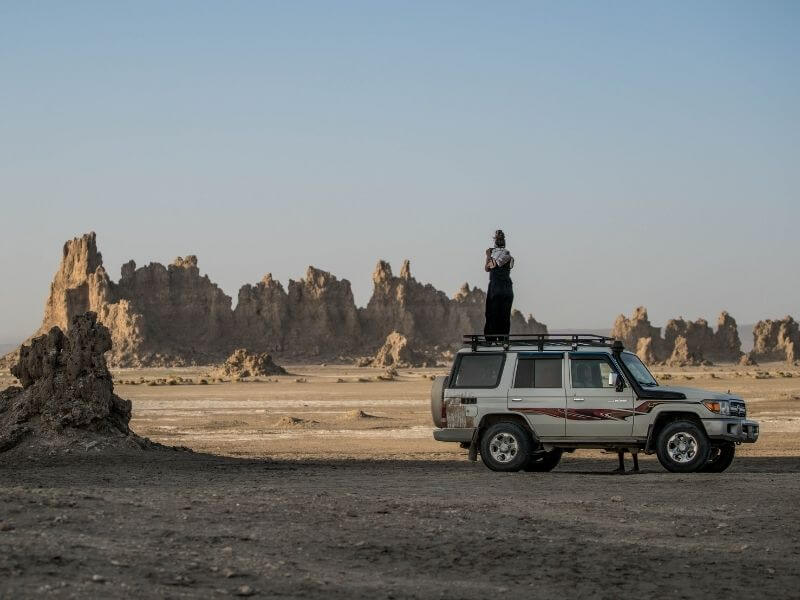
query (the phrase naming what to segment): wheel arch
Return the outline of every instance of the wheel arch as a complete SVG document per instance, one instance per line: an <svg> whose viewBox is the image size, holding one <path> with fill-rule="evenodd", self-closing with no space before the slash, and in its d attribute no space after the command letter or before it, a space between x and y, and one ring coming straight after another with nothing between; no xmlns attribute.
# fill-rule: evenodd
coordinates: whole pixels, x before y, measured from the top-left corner
<svg viewBox="0 0 800 600"><path fill-rule="evenodd" d="M480 439L486 429L495 424L501 422L512 422L518 424L531 436L531 441L537 445L540 441L529 421L521 415L512 413L491 413L483 416L477 428L478 432L478 439Z"/></svg>
<svg viewBox="0 0 800 600"><path fill-rule="evenodd" d="M659 412L655 417L653 423L649 426L644 450L646 454L652 454L654 451L655 442L661 430L668 424L675 421L684 420L690 421L697 425L704 433L706 431L701 418L697 413L685 410L665 410Z"/></svg>

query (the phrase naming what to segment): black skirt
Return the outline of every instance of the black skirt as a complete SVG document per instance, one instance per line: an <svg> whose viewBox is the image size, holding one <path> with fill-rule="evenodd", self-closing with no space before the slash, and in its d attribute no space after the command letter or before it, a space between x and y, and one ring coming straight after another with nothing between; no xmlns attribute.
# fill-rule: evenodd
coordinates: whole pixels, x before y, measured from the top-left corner
<svg viewBox="0 0 800 600"><path fill-rule="evenodd" d="M505 265L501 267L496 267L490 271L490 281L488 289L486 305L484 335L508 335L510 331L510 318L514 295L512 282L510 278L510 265Z"/></svg>

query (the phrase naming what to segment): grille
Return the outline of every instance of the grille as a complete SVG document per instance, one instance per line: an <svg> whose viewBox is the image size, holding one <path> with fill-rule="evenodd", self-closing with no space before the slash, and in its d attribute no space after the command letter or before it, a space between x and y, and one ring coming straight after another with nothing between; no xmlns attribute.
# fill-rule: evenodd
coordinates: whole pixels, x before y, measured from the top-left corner
<svg viewBox="0 0 800 600"><path fill-rule="evenodd" d="M744 403L740 402L730 402L730 412L731 416L746 417L746 407Z"/></svg>

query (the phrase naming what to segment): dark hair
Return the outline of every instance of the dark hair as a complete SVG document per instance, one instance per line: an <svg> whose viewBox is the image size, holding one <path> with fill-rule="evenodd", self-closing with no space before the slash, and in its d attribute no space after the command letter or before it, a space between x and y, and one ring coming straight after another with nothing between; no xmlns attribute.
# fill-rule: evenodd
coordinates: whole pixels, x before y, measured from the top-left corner
<svg viewBox="0 0 800 600"><path fill-rule="evenodd" d="M505 248L505 234L501 229L497 229L494 234L494 238L495 246L499 248Z"/></svg>

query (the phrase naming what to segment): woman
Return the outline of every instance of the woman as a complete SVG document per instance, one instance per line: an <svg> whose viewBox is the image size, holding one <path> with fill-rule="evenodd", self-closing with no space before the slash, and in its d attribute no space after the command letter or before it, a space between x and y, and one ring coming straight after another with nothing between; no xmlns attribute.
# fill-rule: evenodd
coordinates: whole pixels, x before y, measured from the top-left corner
<svg viewBox="0 0 800 600"><path fill-rule="evenodd" d="M485 315L486 319L484 331L484 335L508 335L510 331L510 316L513 299L513 287L509 272L513 268L514 260L506 248L505 235L502 230L497 230L494 235L494 248L486 249L485 271L489 272L490 278L487 296Z"/></svg>

